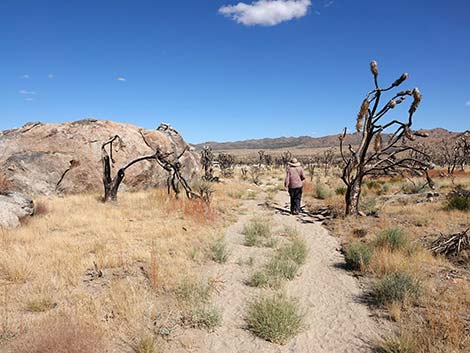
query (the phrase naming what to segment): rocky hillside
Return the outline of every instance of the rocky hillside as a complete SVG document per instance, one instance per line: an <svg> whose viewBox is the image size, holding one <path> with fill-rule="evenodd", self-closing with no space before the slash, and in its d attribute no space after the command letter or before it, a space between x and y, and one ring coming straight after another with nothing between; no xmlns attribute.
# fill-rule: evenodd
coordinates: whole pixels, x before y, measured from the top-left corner
<svg viewBox="0 0 470 353"><path fill-rule="evenodd" d="M124 145L113 151L115 173L118 168L128 161L140 156L151 154L158 145L164 151L172 152L176 155L183 151L187 144L178 132L164 123L156 130L146 130L133 125L93 119L85 119L79 121L57 124L29 123L18 129L0 131L0 171L4 180L16 190L32 194L72 193L102 190L101 144L114 135L120 135ZM132 166L126 173L123 187L143 188L157 186L166 182L166 172L159 166L152 162L145 161ZM184 177L192 178L200 172L199 158L196 153L187 151L181 159ZM74 166L65 175L62 181L57 185L63 174L72 165ZM148 144L144 142L143 135Z"/></svg>
<svg viewBox="0 0 470 353"><path fill-rule="evenodd" d="M301 136L299 137L287 137L271 138L255 139L232 142L208 142L196 145L196 149L200 149L205 145L211 145L215 151L242 150L258 150L263 149L267 150L286 149L308 149L323 148L338 147L338 138L339 134L320 137ZM428 140L434 142L441 139L457 135L458 133L451 132L442 128L434 128L436 129L424 130L419 130L422 132L427 132L429 135ZM359 134L348 134L346 142L354 145L359 143Z"/></svg>

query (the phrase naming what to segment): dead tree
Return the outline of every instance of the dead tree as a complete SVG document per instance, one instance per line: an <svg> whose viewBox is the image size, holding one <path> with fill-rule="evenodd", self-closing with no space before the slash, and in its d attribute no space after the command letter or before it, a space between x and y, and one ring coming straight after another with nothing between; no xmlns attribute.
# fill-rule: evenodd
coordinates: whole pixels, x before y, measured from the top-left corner
<svg viewBox="0 0 470 353"><path fill-rule="evenodd" d="M67 174L69 172L80 165L80 162L77 160L70 160L69 162L69 166L62 174L59 180L56 184L55 190L57 191L59 188L59 187Z"/></svg>
<svg viewBox="0 0 470 353"><path fill-rule="evenodd" d="M399 91L384 105L379 106L383 94L400 85L408 78L408 74L404 73L387 88L380 88L378 80L378 69L376 61L371 61L370 68L374 78L375 88L368 93L362 103L357 117L356 130L361 137L359 145L354 148L349 144L347 153L344 149L346 134L346 127L340 138L340 151L344 166L341 178L346 185L347 189L345 196L346 210L346 215L359 215L359 204L363 180L365 176L377 174L388 175L393 175L400 171L406 171L413 174L425 172L432 166L421 157L422 152L402 141L413 141L416 136L426 137L426 135L411 131L413 117L423 97L418 89ZM395 119L384 121L385 115L405 100L409 95L413 100L408 111L408 117L402 121ZM390 131L388 138L384 142L383 135L384 131Z"/></svg>
<svg viewBox="0 0 470 353"><path fill-rule="evenodd" d="M168 157L172 155L174 152L162 153L159 148L152 154L136 158L130 161L118 170L114 178L111 176L112 166L115 162L113 158L113 142L121 149L124 145L122 140L117 134L114 137L103 143L101 148L102 154L103 174L104 196L104 202L117 201L117 193L122 182L125 177L125 173L128 168L141 161L155 161L164 169L169 172L168 185L170 191L170 184L177 195L179 192L177 185L182 185L186 192L187 198L199 197L199 195L195 194L181 174L181 164L179 160L184 153L188 150L188 145L174 160L170 161ZM109 152L106 150L109 145Z"/></svg>
<svg viewBox="0 0 470 353"><path fill-rule="evenodd" d="M439 162L447 167L447 173L452 176L458 166L462 171L466 165L470 164L470 132L468 130L461 134L456 137L447 139L443 139L438 146L437 155Z"/></svg>
<svg viewBox="0 0 470 353"><path fill-rule="evenodd" d="M123 145L121 138L117 135L116 135L104 143L103 142L101 149L102 153L103 173L104 195L104 202L113 201L117 201L117 195L119 187L125 176L126 170L133 165L141 161L155 159L155 154L139 157L129 162L118 170L117 174L114 178L111 176L112 166L115 162L113 158L113 142L117 144L120 149ZM109 146L109 154L106 148L107 146Z"/></svg>

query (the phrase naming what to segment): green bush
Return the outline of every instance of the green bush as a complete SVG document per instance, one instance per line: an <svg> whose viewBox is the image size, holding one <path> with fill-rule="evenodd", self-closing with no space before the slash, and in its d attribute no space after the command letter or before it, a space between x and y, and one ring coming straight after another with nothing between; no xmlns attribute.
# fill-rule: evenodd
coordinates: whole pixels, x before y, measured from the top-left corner
<svg viewBox="0 0 470 353"><path fill-rule="evenodd" d="M354 243L350 244L346 247L345 255L345 259L347 267L352 270L364 270L369 264L372 257L372 252L370 248L366 244L359 242Z"/></svg>
<svg viewBox="0 0 470 353"><path fill-rule="evenodd" d="M345 186L340 186L335 189L335 194L338 195L345 195L347 190Z"/></svg>
<svg viewBox="0 0 470 353"><path fill-rule="evenodd" d="M407 273L401 272L396 272L387 275L378 281L373 287L371 294L377 304L382 305L393 303L395 302L402 303L406 298L415 299L421 294L421 286L418 280L417 280Z"/></svg>
<svg viewBox="0 0 470 353"><path fill-rule="evenodd" d="M459 187L450 192L447 198L448 209L454 209L464 211L470 211L470 191L464 189L460 187Z"/></svg>
<svg viewBox="0 0 470 353"><path fill-rule="evenodd" d="M288 258L275 257L267 263L266 268L266 273L270 276L274 278L278 277L278 278L290 280L294 279L299 269L299 265L292 260Z"/></svg>
<svg viewBox="0 0 470 353"><path fill-rule="evenodd" d="M391 188L390 184L386 183L382 185L381 194L385 194L389 192Z"/></svg>
<svg viewBox="0 0 470 353"><path fill-rule="evenodd" d="M264 287L279 288L285 280L291 280L295 278L299 269L299 266L305 262L307 254L307 247L303 241L298 240L291 243L280 249L276 255L265 265L263 269L252 274L247 283L249 286L256 287Z"/></svg>
<svg viewBox="0 0 470 353"><path fill-rule="evenodd" d="M324 185L318 182L317 182L315 187L314 196L315 198L323 200L329 197L331 193L329 189Z"/></svg>
<svg viewBox="0 0 470 353"><path fill-rule="evenodd" d="M381 187L380 183L375 180L367 180L363 182L367 187L369 189L373 189L377 190L381 188Z"/></svg>
<svg viewBox="0 0 470 353"><path fill-rule="evenodd" d="M226 242L222 240L218 240L211 248L211 256L212 260L216 262L221 264L226 263L230 254L229 250L227 248Z"/></svg>
<svg viewBox="0 0 470 353"><path fill-rule="evenodd" d="M360 209L367 215L373 215L377 214L378 210L376 197L374 196L368 196L361 198L360 207Z"/></svg>
<svg viewBox="0 0 470 353"><path fill-rule="evenodd" d="M276 296L260 298L249 305L248 312L246 318L249 330L259 337L271 342L285 344L288 340L296 335L303 327L304 316L301 312L297 301L282 295L276 295Z"/></svg>
<svg viewBox="0 0 470 353"><path fill-rule="evenodd" d="M205 303L210 299L210 286L206 283L188 278L185 278L178 286L176 290L176 294L179 299L190 304L194 304Z"/></svg>
<svg viewBox="0 0 470 353"><path fill-rule="evenodd" d="M252 274L250 278L247 282L247 286L248 285L252 287L275 287L275 288L279 287L280 283L275 283L280 279L276 278L269 277L269 275L266 271L262 270L264 271L257 271Z"/></svg>
<svg viewBox="0 0 470 353"><path fill-rule="evenodd" d="M382 231L375 239L374 244L376 247L387 248L391 249L392 251L401 250L407 247L408 243L408 239L406 235L402 229L398 228L390 228Z"/></svg>
<svg viewBox="0 0 470 353"><path fill-rule="evenodd" d="M294 238L290 243L278 250L278 256L282 258L289 259L295 262L296 264L301 265L305 263L307 256L308 252L308 248L306 243L304 239L298 238Z"/></svg>
<svg viewBox="0 0 470 353"><path fill-rule="evenodd" d="M213 331L216 327L220 325L222 318L220 312L216 308L212 307L208 307L206 308L197 308L188 312L182 316L182 320L183 324L190 327L197 328L205 329L209 331Z"/></svg>
<svg viewBox="0 0 470 353"><path fill-rule="evenodd" d="M258 246L262 245L265 241L271 234L271 228L269 223L265 221L257 220L253 220L244 226L242 233L245 237L245 246Z"/></svg>

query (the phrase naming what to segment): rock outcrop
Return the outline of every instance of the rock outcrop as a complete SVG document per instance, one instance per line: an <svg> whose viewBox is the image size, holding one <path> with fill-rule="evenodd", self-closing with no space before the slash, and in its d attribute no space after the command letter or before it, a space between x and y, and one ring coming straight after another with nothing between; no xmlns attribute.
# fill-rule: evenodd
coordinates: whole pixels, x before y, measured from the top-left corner
<svg viewBox="0 0 470 353"><path fill-rule="evenodd" d="M0 192L0 228L15 228L19 226L21 219L33 215L34 211L34 207L33 202L30 198L20 193L16 192Z"/></svg>
<svg viewBox="0 0 470 353"><path fill-rule="evenodd" d="M38 194L49 195L59 193L76 193L102 190L101 144L113 136L120 135L124 145L115 146L113 153L115 171L128 161L143 155L152 154L157 147L166 152L173 152L175 156L182 152L188 145L179 133L167 124L161 124L157 130L146 130L133 125L93 119L85 119L79 121L57 124L29 123L20 128L0 132L0 170L8 182L13 185L14 189L29 194ZM145 188L158 186L166 184L167 173L155 163L144 161L133 166L128 170L123 185L132 188ZM199 174L201 170L198 156L195 152L187 151L180 160L184 177L190 179Z"/></svg>

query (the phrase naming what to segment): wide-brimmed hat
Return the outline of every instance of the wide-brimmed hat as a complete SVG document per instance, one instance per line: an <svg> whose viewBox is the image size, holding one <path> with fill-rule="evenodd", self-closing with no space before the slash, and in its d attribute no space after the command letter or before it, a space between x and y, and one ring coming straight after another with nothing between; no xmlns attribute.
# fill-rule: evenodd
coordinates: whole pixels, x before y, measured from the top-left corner
<svg viewBox="0 0 470 353"><path fill-rule="evenodd" d="M293 167L297 167L301 165L296 158L293 158L293 160L292 158L288 164L289 166Z"/></svg>

